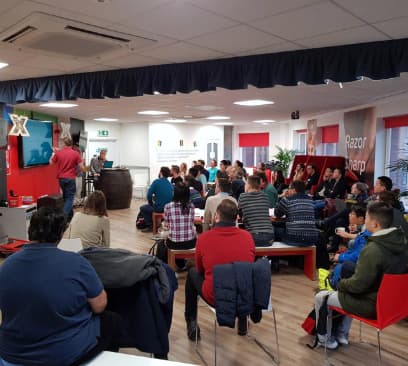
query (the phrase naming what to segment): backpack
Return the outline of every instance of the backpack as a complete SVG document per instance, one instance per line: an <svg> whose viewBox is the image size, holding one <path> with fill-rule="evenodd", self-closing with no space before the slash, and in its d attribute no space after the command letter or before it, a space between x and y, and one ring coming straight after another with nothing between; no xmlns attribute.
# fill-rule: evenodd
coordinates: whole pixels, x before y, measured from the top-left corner
<svg viewBox="0 0 408 366"><path fill-rule="evenodd" d="M145 229L147 226L143 217L142 213L139 210L139 212L136 219L136 228L139 230Z"/></svg>

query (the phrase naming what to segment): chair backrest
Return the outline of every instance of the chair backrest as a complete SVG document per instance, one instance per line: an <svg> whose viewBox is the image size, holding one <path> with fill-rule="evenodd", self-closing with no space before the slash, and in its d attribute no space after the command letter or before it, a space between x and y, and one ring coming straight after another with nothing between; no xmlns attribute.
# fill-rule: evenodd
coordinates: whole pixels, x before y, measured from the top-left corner
<svg viewBox="0 0 408 366"><path fill-rule="evenodd" d="M408 317L408 273L406 274L384 274L378 293L376 306L377 310L377 321L380 329L382 329L407 317Z"/></svg>
<svg viewBox="0 0 408 366"><path fill-rule="evenodd" d="M71 239L63 239L59 242L58 247L60 249L65 251L78 252L83 249L82 247L82 243L80 238L73 238Z"/></svg>

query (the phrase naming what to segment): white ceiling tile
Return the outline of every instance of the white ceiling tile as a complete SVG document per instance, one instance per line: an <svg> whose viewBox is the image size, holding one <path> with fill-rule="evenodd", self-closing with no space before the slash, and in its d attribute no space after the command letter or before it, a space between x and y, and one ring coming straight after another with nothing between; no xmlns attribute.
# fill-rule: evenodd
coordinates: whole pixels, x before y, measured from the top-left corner
<svg viewBox="0 0 408 366"><path fill-rule="evenodd" d="M290 42L281 42L283 43L274 44L264 47L248 51L235 53L234 55L237 56L255 55L258 54L258 55L262 54L277 53L281 52L292 51L302 49L300 46Z"/></svg>
<svg viewBox="0 0 408 366"><path fill-rule="evenodd" d="M339 45L354 44L358 43L380 41L386 40L390 39L380 32L379 32L370 26L362 26L337 32L325 34L320 36L298 40L296 42L303 45L307 48L313 48L333 46Z"/></svg>
<svg viewBox="0 0 408 366"><path fill-rule="evenodd" d="M101 3L94 0L36 0L36 2L60 9L64 9L70 11L87 15L89 17L103 19L107 20L112 23L121 21L124 19L128 19L133 16L141 14L169 1L170 0L117 0Z"/></svg>
<svg viewBox="0 0 408 366"><path fill-rule="evenodd" d="M243 22L248 22L253 20L280 13L317 2L318 0L240 0L208 0L204 1L200 0L187 0L191 3L203 9L206 9L218 14Z"/></svg>
<svg viewBox="0 0 408 366"><path fill-rule="evenodd" d="M4 44L0 44L0 60L1 62L5 62L11 65L16 64L20 62L24 59L26 58L26 54L24 52L20 51L18 47L14 47L14 45Z"/></svg>
<svg viewBox="0 0 408 366"><path fill-rule="evenodd" d="M103 71L114 70L118 68L113 66L101 64L92 64L94 65L90 65L83 67L79 68L73 71L72 74L90 72Z"/></svg>
<svg viewBox="0 0 408 366"><path fill-rule="evenodd" d="M263 47L275 43L280 43L281 39L277 38L266 33L244 25L234 27L197 37L189 40L191 43L223 52L232 53Z"/></svg>
<svg viewBox="0 0 408 366"><path fill-rule="evenodd" d="M353 27L364 24L359 20L343 10L330 3L325 2L306 7L279 15L274 16L252 23L256 27L288 40L294 40L304 38Z"/></svg>
<svg viewBox="0 0 408 366"><path fill-rule="evenodd" d="M119 68L128 68L145 66L163 64L167 63L166 60L149 57L144 56L137 54L129 54L128 56L120 57L114 59L106 60L101 61L107 65Z"/></svg>
<svg viewBox="0 0 408 366"><path fill-rule="evenodd" d="M377 23L373 25L391 37L395 39L408 37L408 17L403 17L405 18L401 18L378 23Z"/></svg>
<svg viewBox="0 0 408 366"><path fill-rule="evenodd" d="M87 64L83 62L76 60L72 58L65 57L55 57L43 55L34 55L32 54L27 57L22 58L17 64L20 66L27 66L36 68L40 68L49 67L52 69L62 71L68 73L73 70L83 67L87 66Z"/></svg>
<svg viewBox="0 0 408 366"><path fill-rule="evenodd" d="M25 66L12 65L0 70L0 81L8 80L23 79L27 78L47 76L60 75L62 71L48 68L36 68Z"/></svg>
<svg viewBox="0 0 408 366"><path fill-rule="evenodd" d="M404 16L408 16L408 0L334 0L340 6L348 10L357 16L371 23L398 17Z"/></svg>
<svg viewBox="0 0 408 366"><path fill-rule="evenodd" d="M214 59L219 58L225 56L225 53L218 52L211 50L199 47L182 42L177 42L177 43L170 45L153 49L146 51L139 52L144 55L160 59L165 59L171 62L177 62L196 61L201 60Z"/></svg>
<svg viewBox="0 0 408 366"><path fill-rule="evenodd" d="M225 18L203 10L179 0L169 4L164 5L142 15L138 15L125 21L124 24L137 24L138 28L154 33L162 34L166 36L182 40L194 37L206 33L213 32L218 30L236 25L237 23Z"/></svg>

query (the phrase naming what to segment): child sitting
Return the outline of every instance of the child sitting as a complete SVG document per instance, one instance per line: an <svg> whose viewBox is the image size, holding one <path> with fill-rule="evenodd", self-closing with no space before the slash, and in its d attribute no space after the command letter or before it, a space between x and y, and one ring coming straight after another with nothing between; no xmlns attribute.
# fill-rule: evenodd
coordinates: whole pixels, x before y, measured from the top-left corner
<svg viewBox="0 0 408 366"><path fill-rule="evenodd" d="M364 220L365 222L365 208L358 206L352 206L349 215L349 232L343 231L338 231L336 234L343 238L350 239L348 243L348 249L344 252L335 254L332 260L337 263L337 264L332 272L329 276L329 283L333 289L337 289L337 285L340 279L351 277L354 272L355 267L361 251L366 243L366 238L372 234L365 229Z"/></svg>

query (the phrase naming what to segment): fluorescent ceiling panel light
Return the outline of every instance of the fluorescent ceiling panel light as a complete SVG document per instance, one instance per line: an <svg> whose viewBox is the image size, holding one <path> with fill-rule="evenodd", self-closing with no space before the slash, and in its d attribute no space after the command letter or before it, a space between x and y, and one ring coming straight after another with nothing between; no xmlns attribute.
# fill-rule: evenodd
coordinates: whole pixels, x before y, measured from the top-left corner
<svg viewBox="0 0 408 366"><path fill-rule="evenodd" d="M214 125L223 126L231 126L234 124L231 122L217 122L219 123L214 123Z"/></svg>
<svg viewBox="0 0 408 366"><path fill-rule="evenodd" d="M183 123L187 121L184 119L167 119L165 120L164 121L164 122L171 123Z"/></svg>
<svg viewBox="0 0 408 366"><path fill-rule="evenodd" d="M259 99L254 99L252 100L247 100L234 102L234 104L242 106L260 106L274 104L274 102L272 101L263 100Z"/></svg>
<svg viewBox="0 0 408 366"><path fill-rule="evenodd" d="M115 118L96 118L93 120L97 121L110 122L114 122L119 120Z"/></svg>
<svg viewBox="0 0 408 366"><path fill-rule="evenodd" d="M149 110L145 110L147 111L142 111L138 112L138 114L145 115L147 115L156 116L169 114L169 112L161 111Z"/></svg>
<svg viewBox="0 0 408 366"><path fill-rule="evenodd" d="M40 107L57 108L71 108L79 106L76 104L68 103L50 102L49 103L45 103L40 105Z"/></svg>
<svg viewBox="0 0 408 366"><path fill-rule="evenodd" d="M9 66L9 64L4 62L0 62L0 69L4 68L8 66Z"/></svg>
<svg viewBox="0 0 408 366"><path fill-rule="evenodd" d="M264 124L276 122L275 120L267 119L263 120L255 120L252 122L256 123L260 123Z"/></svg>
<svg viewBox="0 0 408 366"><path fill-rule="evenodd" d="M227 116L226 116L210 116L205 118L208 120L227 120L231 118Z"/></svg>

